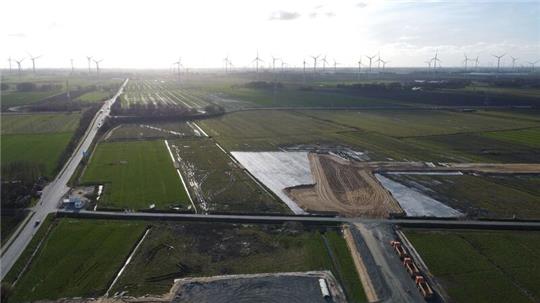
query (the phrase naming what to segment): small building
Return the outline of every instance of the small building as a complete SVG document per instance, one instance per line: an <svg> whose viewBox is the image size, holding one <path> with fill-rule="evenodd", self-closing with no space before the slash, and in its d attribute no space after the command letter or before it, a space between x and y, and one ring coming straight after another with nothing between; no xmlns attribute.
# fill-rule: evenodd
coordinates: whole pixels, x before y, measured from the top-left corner
<svg viewBox="0 0 540 303"><path fill-rule="evenodd" d="M71 197L63 199L63 203L62 203L64 208L75 209L82 209L85 205L86 204L84 200L83 200L79 197Z"/></svg>

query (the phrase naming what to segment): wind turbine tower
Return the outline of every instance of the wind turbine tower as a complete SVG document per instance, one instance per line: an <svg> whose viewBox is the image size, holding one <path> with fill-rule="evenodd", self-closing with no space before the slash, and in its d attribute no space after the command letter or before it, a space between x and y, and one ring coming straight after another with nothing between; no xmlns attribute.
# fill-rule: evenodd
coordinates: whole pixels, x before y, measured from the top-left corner
<svg viewBox="0 0 540 303"><path fill-rule="evenodd" d="M19 78L21 77L22 69L21 64L24 60L26 58L23 58L19 60L15 60L18 66L18 70Z"/></svg>
<svg viewBox="0 0 540 303"><path fill-rule="evenodd" d="M70 59L71 65L71 74L74 74L74 60L72 59Z"/></svg>
<svg viewBox="0 0 540 303"><path fill-rule="evenodd" d="M94 61L96 66L96 71L99 78L100 69L99 66L99 63L103 61L103 59L99 60L92 60Z"/></svg>
<svg viewBox="0 0 540 303"><path fill-rule="evenodd" d="M33 57L29 52L29 56L32 62L32 68L34 75L35 73L35 60L41 57L41 55L39 56Z"/></svg>
<svg viewBox="0 0 540 303"><path fill-rule="evenodd" d="M333 63L334 71L335 75L337 72L337 66L339 63L334 59L333 58Z"/></svg>
<svg viewBox="0 0 540 303"><path fill-rule="evenodd" d="M322 60L323 64L323 72L325 72L326 64L328 64L328 62L326 58L326 55L325 55Z"/></svg>
<svg viewBox="0 0 540 303"><path fill-rule="evenodd" d="M11 57L8 58L9 66L9 71L11 74L12 70L12 61Z"/></svg>
<svg viewBox="0 0 540 303"><path fill-rule="evenodd" d="M467 71L468 66L468 62L471 61L470 58L469 59L465 53L464 55L464 59L465 71Z"/></svg>
<svg viewBox="0 0 540 303"><path fill-rule="evenodd" d="M91 66L92 56L86 56L88 63L88 72L90 75L91 71Z"/></svg>
<svg viewBox="0 0 540 303"><path fill-rule="evenodd" d="M321 56L319 55L315 56L310 56L312 57L314 61L313 72L316 73L317 61L317 59Z"/></svg>
<svg viewBox="0 0 540 303"><path fill-rule="evenodd" d="M303 64L303 80L305 84L306 81L306 61L304 57Z"/></svg>
<svg viewBox="0 0 540 303"><path fill-rule="evenodd" d="M256 72L258 75L259 69L259 62L264 62L259 56L259 54L257 50L257 54L255 58L252 62L255 62L256 66Z"/></svg>
<svg viewBox="0 0 540 303"><path fill-rule="evenodd" d="M496 55L491 55L496 58L497 58L497 73L499 73L500 69L500 62L501 58L505 56L505 54L503 54L498 56Z"/></svg>
<svg viewBox="0 0 540 303"><path fill-rule="evenodd" d="M369 60L369 72L373 71L372 70L372 60L377 56L375 55L371 56L370 58L370 56L366 56Z"/></svg>
<svg viewBox="0 0 540 303"><path fill-rule="evenodd" d="M435 56L431 59L433 62L433 69L435 70L437 66L437 62L441 62L441 61L438 57L438 50L436 50L436 52Z"/></svg>
<svg viewBox="0 0 540 303"><path fill-rule="evenodd" d="M515 62L519 59L516 57L511 56L512 62L512 70L515 70Z"/></svg>
<svg viewBox="0 0 540 303"><path fill-rule="evenodd" d="M357 63L358 63L358 70L357 77L358 81L360 79L361 67L362 64L361 57Z"/></svg>

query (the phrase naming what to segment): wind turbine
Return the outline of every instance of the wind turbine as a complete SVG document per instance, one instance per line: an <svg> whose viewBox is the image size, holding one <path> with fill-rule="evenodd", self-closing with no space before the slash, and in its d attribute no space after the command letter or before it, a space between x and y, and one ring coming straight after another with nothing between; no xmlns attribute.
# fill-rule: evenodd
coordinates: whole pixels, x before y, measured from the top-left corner
<svg viewBox="0 0 540 303"><path fill-rule="evenodd" d="M369 60L369 72L373 71L372 70L372 60L377 56L375 55L371 56L370 58L370 56L366 56Z"/></svg>
<svg viewBox="0 0 540 303"><path fill-rule="evenodd" d="M438 57L438 50L436 50L436 52L435 56L431 59L433 62L433 69L435 70L437 66L437 62L441 62L441 61ZM439 66L440 68L440 65Z"/></svg>
<svg viewBox="0 0 540 303"><path fill-rule="evenodd" d="M514 71L515 67L515 62L519 59L516 57L511 56L512 62L512 68Z"/></svg>
<svg viewBox="0 0 540 303"><path fill-rule="evenodd" d="M357 77L359 81L361 70L361 66L362 64L361 57L357 63L358 63L358 70Z"/></svg>
<svg viewBox="0 0 540 303"><path fill-rule="evenodd" d="M526 62L531 65L531 72L534 72L535 66L536 63L540 62L540 60L538 60L534 62Z"/></svg>
<svg viewBox="0 0 540 303"><path fill-rule="evenodd" d="M99 78L100 67L99 69L99 63L103 61L103 59L99 60L92 60L94 61L96 66L96 71Z"/></svg>
<svg viewBox="0 0 540 303"><path fill-rule="evenodd" d="M381 61L380 52L379 50L378 55L378 59L376 61L378 65L377 69L378 68L380 71L380 66L381 62L385 62L382 60Z"/></svg>
<svg viewBox="0 0 540 303"><path fill-rule="evenodd" d="M42 57L42 55L34 57L29 53L28 53L30 60L31 58L32 64L32 68L34 75L35 73L35 60L41 57Z"/></svg>
<svg viewBox="0 0 540 303"><path fill-rule="evenodd" d="M252 62L255 62L256 66L256 71L258 74L259 68L259 62L264 62L259 56L258 50L257 49L257 54L255 58Z"/></svg>
<svg viewBox="0 0 540 303"><path fill-rule="evenodd" d="M281 63L281 73L285 72L284 71L284 67L288 64L287 63L280 59Z"/></svg>
<svg viewBox="0 0 540 303"><path fill-rule="evenodd" d="M21 76L22 68L21 69L21 64L24 60L26 58L23 58L19 60L15 60L18 66L18 71L19 77Z"/></svg>
<svg viewBox="0 0 540 303"><path fill-rule="evenodd" d="M334 73L337 73L337 65L339 64L334 58L333 61Z"/></svg>
<svg viewBox="0 0 540 303"><path fill-rule="evenodd" d="M390 62L390 61L379 60L383 63L383 72L384 72L386 64Z"/></svg>
<svg viewBox="0 0 540 303"><path fill-rule="evenodd" d="M272 72L275 76L275 65L276 61L278 61L281 59L273 56L271 57L272 59Z"/></svg>
<svg viewBox="0 0 540 303"><path fill-rule="evenodd" d="M496 55L491 55L496 58L497 58L497 73L499 73L500 67L500 59L506 55L504 54L498 56Z"/></svg>
<svg viewBox="0 0 540 303"><path fill-rule="evenodd" d="M313 58L314 62L313 70L315 74L315 72L316 72L317 60L320 56L321 55L316 55L318 56L310 56Z"/></svg>
<svg viewBox="0 0 540 303"><path fill-rule="evenodd" d="M70 59L71 65L71 74L75 73L74 72L74 60L72 59Z"/></svg>
<svg viewBox="0 0 540 303"><path fill-rule="evenodd" d="M9 71L11 74L12 70L12 61L11 57L8 58L9 66Z"/></svg>
<svg viewBox="0 0 540 303"><path fill-rule="evenodd" d="M479 61L479 57L477 56L474 61L475 63L475 69L478 69Z"/></svg>
<svg viewBox="0 0 540 303"><path fill-rule="evenodd" d="M465 53L464 52L464 57L465 71L467 71L468 65L468 61L471 61L470 58L469 59Z"/></svg>
<svg viewBox="0 0 540 303"><path fill-rule="evenodd" d="M222 60L224 60L225 66L225 73L228 73L229 60L229 56L228 55Z"/></svg>
<svg viewBox="0 0 540 303"><path fill-rule="evenodd" d="M325 71L326 65L327 63L328 65L328 61L326 59L326 55L325 55L322 60L323 64L323 72Z"/></svg>
<svg viewBox="0 0 540 303"><path fill-rule="evenodd" d="M305 84L306 81L306 61L304 57L303 62L303 78Z"/></svg>
<svg viewBox="0 0 540 303"><path fill-rule="evenodd" d="M431 68L431 66L432 60L429 60L424 62L424 63L428 64L428 72Z"/></svg>
<svg viewBox="0 0 540 303"><path fill-rule="evenodd" d="M91 71L91 66L92 56L86 56L88 63L88 72L90 75Z"/></svg>

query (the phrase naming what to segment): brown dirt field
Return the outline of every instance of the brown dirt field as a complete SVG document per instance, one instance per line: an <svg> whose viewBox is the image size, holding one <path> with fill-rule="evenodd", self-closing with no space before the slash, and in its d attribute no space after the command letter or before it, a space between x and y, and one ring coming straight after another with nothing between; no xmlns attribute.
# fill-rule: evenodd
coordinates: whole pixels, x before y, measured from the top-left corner
<svg viewBox="0 0 540 303"><path fill-rule="evenodd" d="M392 214L402 214L402 210L391 195L376 179L369 168L361 166L349 161L335 156L311 153L309 157L312 174L316 185L287 188L285 192L301 207L309 212L320 211L339 213L344 216L355 217L385 218Z"/></svg>

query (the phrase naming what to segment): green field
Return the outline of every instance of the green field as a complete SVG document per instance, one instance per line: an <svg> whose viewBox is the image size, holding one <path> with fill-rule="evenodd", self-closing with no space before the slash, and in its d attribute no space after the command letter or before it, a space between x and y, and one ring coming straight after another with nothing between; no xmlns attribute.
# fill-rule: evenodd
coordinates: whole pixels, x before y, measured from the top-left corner
<svg viewBox="0 0 540 303"><path fill-rule="evenodd" d="M1 218L0 223L1 227L0 236L2 246L6 242L19 225L19 224L23 222L27 215L27 211L23 210L9 210L3 209L1 213Z"/></svg>
<svg viewBox="0 0 540 303"><path fill-rule="evenodd" d="M81 113L67 113L65 114L6 114L2 115L1 130L2 135L9 134L24 134L47 133L51 133L55 132L57 133L74 131L77 128Z"/></svg>
<svg viewBox="0 0 540 303"><path fill-rule="evenodd" d="M59 219L33 259L30 267L16 284L11 302L21 302L79 296L92 297L103 295L135 245L145 228L144 223L129 221L114 221Z"/></svg>
<svg viewBox="0 0 540 303"><path fill-rule="evenodd" d="M2 135L2 141L1 148L2 156L1 160L2 166L11 163L21 161L35 163L43 165L45 177L52 178L59 161L62 153L72 137L72 133L49 133L45 134L28 134Z"/></svg>
<svg viewBox="0 0 540 303"><path fill-rule="evenodd" d="M452 302L487 302L491 303L504 302L537 302L540 297L540 262L538 257L540 253L540 232L512 231L455 231L407 229L405 233L428 266L430 271L445 289Z"/></svg>
<svg viewBox="0 0 540 303"><path fill-rule="evenodd" d="M394 137L403 137L437 135L497 130L515 129L540 125L540 123L529 121L524 121L517 119L508 119L492 117L470 113L463 113L450 111L436 110L380 110L378 111L368 110L362 111L310 111L306 113L311 116L356 128L362 130L375 132Z"/></svg>
<svg viewBox="0 0 540 303"><path fill-rule="evenodd" d="M518 130L510 131L506 131L490 132L482 134L487 137L506 142L510 144L522 145L527 146L533 148L540 149L540 128L534 128L530 129Z"/></svg>
<svg viewBox="0 0 540 303"><path fill-rule="evenodd" d="M169 290L175 278L235 274L243 274L273 272L288 272L329 269L339 280L343 279L342 284L349 297L349 302L366 302L363 290L344 239L334 229L323 234L319 230L300 225L245 225L214 223L161 223L153 226L149 234L119 280L114 291L128 291L129 295L162 294ZM327 243L340 264L334 264L327 250L323 236L327 238Z"/></svg>
<svg viewBox="0 0 540 303"><path fill-rule="evenodd" d="M62 153L71 139L75 130L78 126L80 117L80 113L73 113L71 114L10 114L2 115L1 127L2 138L1 151L2 155L1 162L2 166L16 162L24 162L33 163L43 167L42 173L47 177L52 178L59 161ZM10 176L2 176L6 178Z"/></svg>
<svg viewBox="0 0 540 303"><path fill-rule="evenodd" d="M540 219L540 176L482 176L464 175L460 176L438 175L386 175L392 179L415 189L435 199L463 212L472 217L479 217L501 219L510 219L514 217L522 219Z"/></svg>
<svg viewBox="0 0 540 303"><path fill-rule="evenodd" d="M337 143L335 138L340 132L353 131L351 128L327 122L320 121L289 111L250 111L248 112L239 112L226 115L218 118L203 120L197 123L209 135L213 137L228 150L274 150L283 145L292 145L304 143Z"/></svg>
<svg viewBox="0 0 540 303"><path fill-rule="evenodd" d="M2 106L5 107L24 105L35 103L40 101L48 97L61 93L61 91L48 91L46 92L18 92L2 93L1 98L2 102Z"/></svg>
<svg viewBox="0 0 540 303"><path fill-rule="evenodd" d="M106 141L129 140L139 140L163 138L163 139L170 138L170 139L188 137L195 137L196 135L191 127L190 128L186 122L161 122L159 123L141 123L123 124L115 128L107 138Z"/></svg>
<svg viewBox="0 0 540 303"><path fill-rule="evenodd" d="M155 204L157 208L164 209L174 206L185 208L191 205L180 179L175 170L171 159L163 140L148 141L104 142L99 144L91 157L90 162L82 175L81 184L105 184L103 195L99 202L97 207L131 209L147 209L151 204Z"/></svg>
<svg viewBox="0 0 540 303"><path fill-rule="evenodd" d="M183 165L182 170L185 180L194 180L199 187L190 186L191 196L201 204L201 199L207 205L210 212L231 212L286 213L290 212L286 205L265 191L257 184L222 151L218 148L212 140L204 138L196 139L181 139L169 141L171 145L177 146ZM202 198L197 194L201 194Z"/></svg>
<svg viewBox="0 0 540 303"><path fill-rule="evenodd" d="M85 102L99 102L107 99L111 97L111 92L101 91L91 91L80 96L76 99Z"/></svg>

